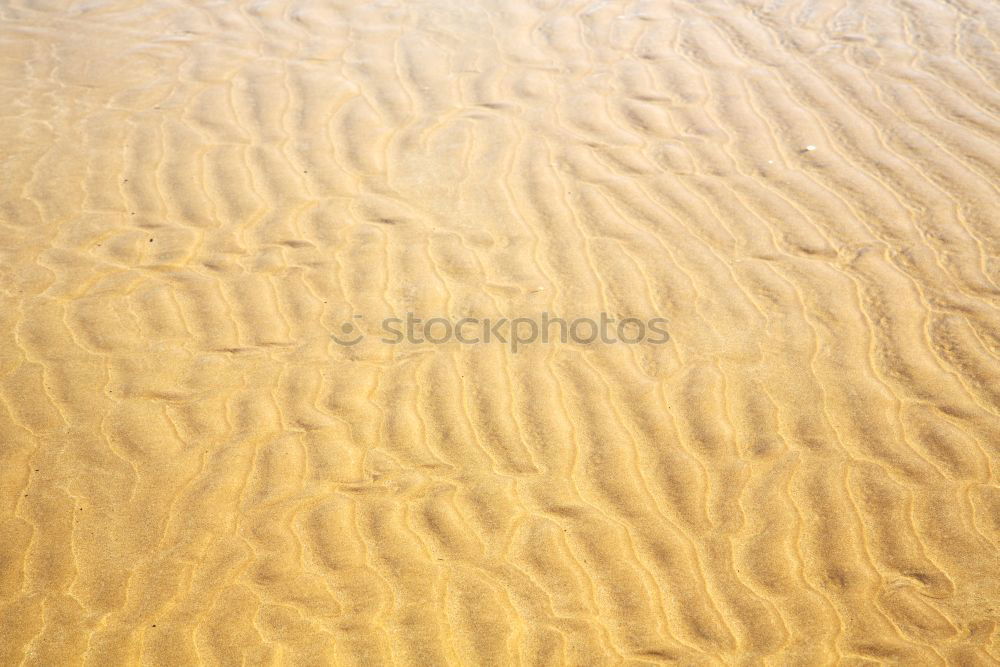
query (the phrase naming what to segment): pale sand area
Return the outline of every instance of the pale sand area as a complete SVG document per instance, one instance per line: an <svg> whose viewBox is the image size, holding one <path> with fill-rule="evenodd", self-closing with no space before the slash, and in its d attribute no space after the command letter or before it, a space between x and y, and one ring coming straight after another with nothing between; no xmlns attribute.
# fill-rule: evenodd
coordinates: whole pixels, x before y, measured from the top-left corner
<svg viewBox="0 0 1000 667"><path fill-rule="evenodd" d="M992 0L345 1L242 2L9 0L0 7L0 493L0 665L305 665L996 664L1000 657L1000 189L1000 5ZM411 311L420 316L666 316L672 340L666 345L535 344L514 355L504 345L389 345L378 342L377 320ZM331 341L348 321L370 335L352 348Z"/></svg>

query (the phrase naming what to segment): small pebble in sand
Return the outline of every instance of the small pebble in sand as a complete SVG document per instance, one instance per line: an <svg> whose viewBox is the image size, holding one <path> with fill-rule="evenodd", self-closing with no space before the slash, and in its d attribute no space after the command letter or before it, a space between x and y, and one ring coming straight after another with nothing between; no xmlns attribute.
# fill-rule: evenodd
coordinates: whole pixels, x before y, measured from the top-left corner
<svg viewBox="0 0 1000 667"><path fill-rule="evenodd" d="M807 151L815 151L817 147L814 145L809 145L805 147L806 152Z"/></svg>

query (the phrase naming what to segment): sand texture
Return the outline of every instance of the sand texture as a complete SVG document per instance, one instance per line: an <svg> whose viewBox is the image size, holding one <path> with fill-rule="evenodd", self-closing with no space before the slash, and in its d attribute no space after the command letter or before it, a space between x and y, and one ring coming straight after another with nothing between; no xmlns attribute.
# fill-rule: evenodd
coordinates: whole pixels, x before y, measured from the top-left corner
<svg viewBox="0 0 1000 667"><path fill-rule="evenodd" d="M135 665L986 665L1000 662L1000 128L1000 2L985 0L3 0L0 16L0 665ZM526 345L382 342L378 322L410 312L419 317L666 317L667 344L552 342ZM365 337L355 346L335 342L348 329Z"/></svg>

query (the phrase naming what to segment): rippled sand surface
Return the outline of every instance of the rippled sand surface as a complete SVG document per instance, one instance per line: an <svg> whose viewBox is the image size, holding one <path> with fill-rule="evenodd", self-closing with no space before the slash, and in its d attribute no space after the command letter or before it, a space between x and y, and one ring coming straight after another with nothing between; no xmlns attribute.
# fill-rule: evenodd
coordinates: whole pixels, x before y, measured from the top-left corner
<svg viewBox="0 0 1000 667"><path fill-rule="evenodd" d="M1000 6L992 0L611 0L217 1L8 0L0 12L0 665L308 665L995 664L1000 658L1000 54ZM378 320L408 312L424 317L667 317L670 343L482 345L381 343ZM350 328L366 337L351 347L332 339Z"/></svg>

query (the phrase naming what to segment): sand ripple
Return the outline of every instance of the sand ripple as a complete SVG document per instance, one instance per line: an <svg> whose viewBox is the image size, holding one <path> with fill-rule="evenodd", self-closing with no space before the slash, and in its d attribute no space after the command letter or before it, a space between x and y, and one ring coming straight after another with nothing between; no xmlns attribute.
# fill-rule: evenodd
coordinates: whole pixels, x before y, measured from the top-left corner
<svg viewBox="0 0 1000 667"><path fill-rule="evenodd" d="M1000 8L993 0L344 1L11 0L0 7L0 665L402 664L994 664L1000 660L1000 487L993 471L1000 453ZM515 355L501 345L336 345L330 337L353 320L369 335L379 318L409 312L456 318L610 314L669 318L670 345L532 345Z"/></svg>

